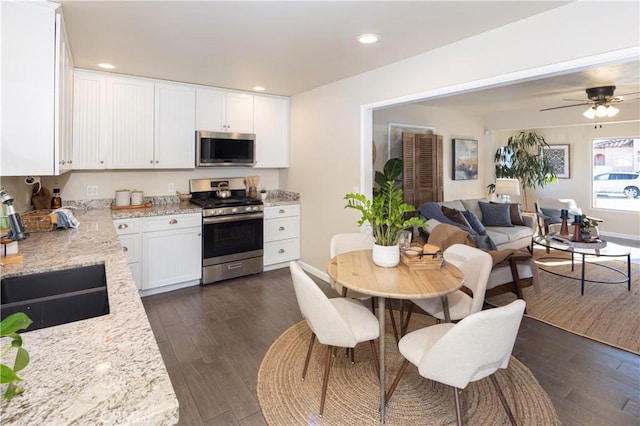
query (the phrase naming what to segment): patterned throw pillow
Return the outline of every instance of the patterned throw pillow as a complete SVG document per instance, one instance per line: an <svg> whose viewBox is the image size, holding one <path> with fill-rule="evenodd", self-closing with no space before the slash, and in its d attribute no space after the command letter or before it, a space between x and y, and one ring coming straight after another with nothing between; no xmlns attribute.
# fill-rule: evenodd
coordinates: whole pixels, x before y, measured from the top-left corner
<svg viewBox="0 0 640 426"><path fill-rule="evenodd" d="M510 211L510 204L509 204L478 202L482 213L482 223L486 226L513 227L511 220Z"/></svg>

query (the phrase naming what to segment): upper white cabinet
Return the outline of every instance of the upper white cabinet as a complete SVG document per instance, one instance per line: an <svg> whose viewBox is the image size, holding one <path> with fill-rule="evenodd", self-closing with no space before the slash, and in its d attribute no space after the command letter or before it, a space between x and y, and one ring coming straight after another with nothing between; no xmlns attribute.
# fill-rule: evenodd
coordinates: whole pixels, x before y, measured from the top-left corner
<svg viewBox="0 0 640 426"><path fill-rule="evenodd" d="M123 77L107 77L107 138L109 150L107 167L114 169L130 169L153 168L155 163L154 152L154 83L143 79Z"/></svg>
<svg viewBox="0 0 640 426"><path fill-rule="evenodd" d="M37 175L56 175L69 169L71 158L70 119L66 115L70 109L72 85L72 74L73 64L61 15L58 9L60 5L52 2L15 2L1 1L0 5L2 62L0 71L2 116L0 169L3 176Z"/></svg>
<svg viewBox="0 0 640 426"><path fill-rule="evenodd" d="M247 133L254 133L254 96L249 94L216 89L202 88L198 87L196 91L196 130Z"/></svg>
<svg viewBox="0 0 640 426"><path fill-rule="evenodd" d="M281 168L285 168L289 166L289 139L288 135L289 127L289 99L280 97L255 96L254 101L254 132L256 135L256 167L268 168L270 167Z"/></svg>
<svg viewBox="0 0 640 426"><path fill-rule="evenodd" d="M157 166L164 168L193 168L195 164L195 88L190 86L175 84L169 84L155 83L155 111L154 156Z"/></svg>
<svg viewBox="0 0 640 426"><path fill-rule="evenodd" d="M107 169L194 168L195 126L195 88L187 85L155 82L149 79L111 75L104 73L75 70L74 131L74 169Z"/></svg>

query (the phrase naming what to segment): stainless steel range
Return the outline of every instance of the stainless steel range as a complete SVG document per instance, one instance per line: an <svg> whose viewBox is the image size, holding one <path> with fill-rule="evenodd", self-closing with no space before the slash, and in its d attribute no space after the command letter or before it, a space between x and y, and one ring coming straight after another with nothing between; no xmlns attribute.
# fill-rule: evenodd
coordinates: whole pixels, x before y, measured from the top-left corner
<svg viewBox="0 0 640 426"><path fill-rule="evenodd" d="M263 272L263 204L261 200L247 197L245 178L215 178L213 179L191 179L190 184L191 202L203 208L203 263L202 284L207 284L231 278Z"/></svg>

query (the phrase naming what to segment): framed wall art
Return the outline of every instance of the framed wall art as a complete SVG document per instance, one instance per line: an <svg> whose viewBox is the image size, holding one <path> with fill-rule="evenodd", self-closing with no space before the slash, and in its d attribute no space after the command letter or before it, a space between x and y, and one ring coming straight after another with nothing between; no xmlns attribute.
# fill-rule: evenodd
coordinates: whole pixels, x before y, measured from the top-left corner
<svg viewBox="0 0 640 426"><path fill-rule="evenodd" d="M460 139L453 139L453 143L452 156L453 160L452 171L452 180L478 180L478 140Z"/></svg>
<svg viewBox="0 0 640 426"><path fill-rule="evenodd" d="M570 144L559 144L557 145L550 145L547 147L543 147L541 153L543 157L549 160L557 177L566 179L570 178Z"/></svg>

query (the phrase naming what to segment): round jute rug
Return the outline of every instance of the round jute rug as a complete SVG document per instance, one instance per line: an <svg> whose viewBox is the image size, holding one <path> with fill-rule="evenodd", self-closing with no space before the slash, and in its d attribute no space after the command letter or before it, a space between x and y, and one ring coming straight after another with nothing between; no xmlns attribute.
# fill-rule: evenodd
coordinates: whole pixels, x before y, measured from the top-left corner
<svg viewBox="0 0 640 426"><path fill-rule="evenodd" d="M269 425L379 425L379 388L368 343L360 344L355 349L355 364L351 364L342 348L332 363L323 417L318 416L321 392L323 368L327 347L316 342L305 381L300 381L311 332L305 321L301 321L288 329L276 340L265 355L258 373L257 394L264 417ZM387 407L386 420L387 425L447 425L456 423L453 388L437 383L432 387L431 382L418 375L417 368L410 364ZM560 424L552 403L529 369L512 357L508 369L499 370L496 377L519 425L551 425ZM489 425L510 424L491 382L488 378L470 384L462 393L462 408L465 425ZM388 388L403 361L392 334L386 333L386 383ZM412 329L428 325L430 320L423 315L413 315L411 322Z"/></svg>

